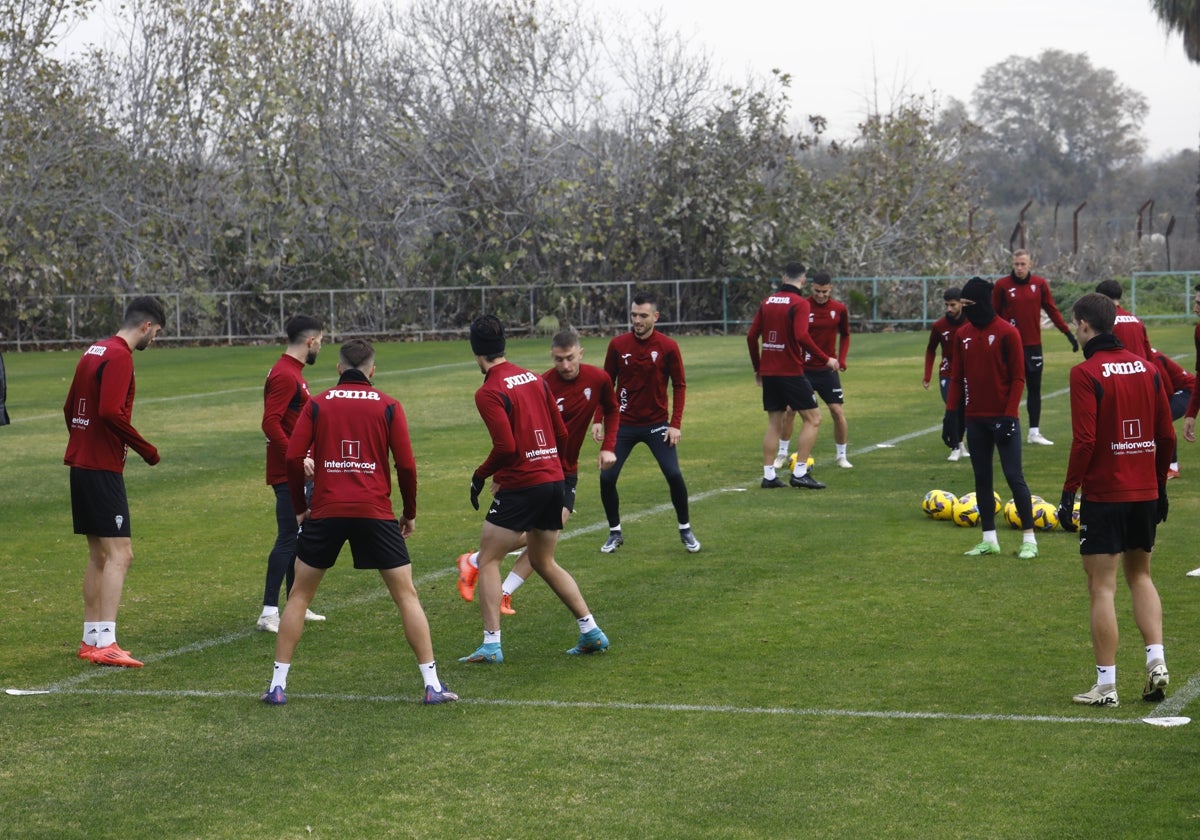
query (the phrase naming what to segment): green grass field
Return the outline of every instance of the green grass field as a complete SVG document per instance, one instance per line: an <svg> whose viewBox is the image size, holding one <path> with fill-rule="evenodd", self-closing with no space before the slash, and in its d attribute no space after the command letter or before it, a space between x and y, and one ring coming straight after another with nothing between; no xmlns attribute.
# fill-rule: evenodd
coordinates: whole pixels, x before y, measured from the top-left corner
<svg viewBox="0 0 1200 840"><path fill-rule="evenodd" d="M613 646L606 656L565 657L578 632L570 615L536 578L518 592L503 625L506 662L496 667L458 664L480 641L479 611L456 594L453 559L475 545L482 517L467 502L467 479L490 445L471 400L480 378L465 342L381 344L376 384L405 403L421 477L416 531L409 544L443 679L464 698L456 705L423 708L415 662L378 576L352 570L347 554L326 578L314 605L329 621L308 627L295 657L285 708L258 703L270 675L274 636L253 630L274 529L273 496L262 480L261 384L280 347L154 348L138 355L135 424L163 455L154 469L134 457L127 470L136 556L120 616L119 642L147 663L142 670L104 669L77 660L85 541L71 532L61 406L79 350L6 355L12 425L0 429L0 688L51 689L47 696L0 696L0 836L26 838L711 837L1070 838L1200 836L1195 770L1200 756L1200 723L1161 729L1141 722L1148 715L1196 716L1200 681L1200 581L1184 574L1200 564L1200 449L1181 443L1182 470L1155 557L1173 683L1161 708L1140 702L1143 654L1125 591L1120 592L1119 709L1073 707L1069 697L1093 682L1086 591L1073 534L1042 533L1040 559L1017 561L1018 533L1004 528L1000 558L964 558L980 533L923 517L919 501L934 486L959 494L972 488L970 465L945 461L938 398L920 387L925 333L854 335L845 385L853 470L836 469L828 413L815 454L825 492L758 489L763 416L742 337L682 337L689 387L680 452L702 553L687 555L678 539L665 485L648 451L635 451L620 480L626 546L612 556L598 553L606 533L594 471L581 473L578 508L561 541L558 559L576 578ZM1025 475L1034 492L1057 501L1070 444L1066 340L1049 333L1043 429L1057 446L1025 448ZM1192 368L1191 324L1154 324L1155 343ZM515 341L509 358L540 372L549 366L547 341ZM308 379L315 392L334 383L335 348L327 346ZM587 338L587 361L601 362L606 340Z"/></svg>

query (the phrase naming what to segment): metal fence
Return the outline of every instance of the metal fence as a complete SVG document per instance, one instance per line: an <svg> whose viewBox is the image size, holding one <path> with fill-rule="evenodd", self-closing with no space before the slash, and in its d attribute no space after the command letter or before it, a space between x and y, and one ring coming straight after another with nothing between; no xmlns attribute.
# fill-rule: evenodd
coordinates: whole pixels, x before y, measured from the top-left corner
<svg viewBox="0 0 1200 840"><path fill-rule="evenodd" d="M279 339L289 316L302 312L322 319L329 334L335 338L360 335L396 340L421 340L464 337L474 316L486 312L500 316L512 334L545 334L570 325L583 332L613 332L626 328L631 301L638 291L654 292L662 314L661 323L677 332L734 333L745 331L761 299L778 281L726 278L568 285L482 286L443 288L337 289L246 292L169 292L156 295L167 305L169 322L163 340L187 343L239 343ZM0 300L0 347L16 350L85 343L113 333L126 305L137 293L63 295L44 298ZM856 331L888 328L924 329L943 314L942 290L965 283L966 276L835 278L835 296L848 305ZM1123 305L1143 319L1187 318L1200 272L1136 273L1128 281ZM1094 288L1094 283L1055 280L1052 285L1060 309L1066 310L1075 299Z"/></svg>

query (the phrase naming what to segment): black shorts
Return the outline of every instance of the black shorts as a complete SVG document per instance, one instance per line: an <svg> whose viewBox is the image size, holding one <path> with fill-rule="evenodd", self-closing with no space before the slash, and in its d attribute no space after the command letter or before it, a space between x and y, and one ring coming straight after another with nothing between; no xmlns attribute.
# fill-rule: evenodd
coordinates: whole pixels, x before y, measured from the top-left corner
<svg viewBox="0 0 1200 840"><path fill-rule="evenodd" d="M827 405L844 404L843 392L838 371L827 368L812 370L806 370L805 376L810 380L813 389Z"/></svg>
<svg viewBox="0 0 1200 840"><path fill-rule="evenodd" d="M783 411L789 408L799 411L815 409L818 407L812 384L806 376L762 376L762 397L763 409L768 412Z"/></svg>
<svg viewBox="0 0 1200 840"><path fill-rule="evenodd" d="M383 570L402 567L411 563L398 521L349 517L331 517L320 519L309 519L302 524L297 540L296 555L304 563L315 568L327 569L333 566L344 544L349 541L351 547L354 568Z"/></svg>
<svg viewBox="0 0 1200 840"><path fill-rule="evenodd" d="M1156 534L1157 500L1130 502L1089 502L1085 497L1080 501L1080 555L1120 554L1127 550L1136 549L1152 551Z"/></svg>
<svg viewBox="0 0 1200 840"><path fill-rule="evenodd" d="M131 537L130 515L123 475L115 472L70 467L70 490L75 534L103 537Z"/></svg>
<svg viewBox="0 0 1200 840"><path fill-rule="evenodd" d="M566 475L564 478L564 496L563 505L569 512L573 513L575 508L576 491L578 480L578 474Z"/></svg>
<svg viewBox="0 0 1200 840"><path fill-rule="evenodd" d="M564 482L557 481L523 488L508 490L501 489L494 498L485 519L494 525L516 532L524 532L529 530L562 531L562 510L564 506Z"/></svg>

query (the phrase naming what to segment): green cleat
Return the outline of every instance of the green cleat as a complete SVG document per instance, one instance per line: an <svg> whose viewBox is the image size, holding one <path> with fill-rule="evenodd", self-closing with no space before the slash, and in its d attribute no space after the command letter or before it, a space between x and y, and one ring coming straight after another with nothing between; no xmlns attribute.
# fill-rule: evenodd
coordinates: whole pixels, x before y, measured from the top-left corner
<svg viewBox="0 0 1200 840"><path fill-rule="evenodd" d="M1038 548L1036 543L1027 542L1023 542L1020 549L1017 554L1018 558L1023 560L1034 559L1038 557Z"/></svg>
<svg viewBox="0 0 1200 840"><path fill-rule="evenodd" d="M1001 552L999 545L985 540L981 542L973 548L963 553L965 556L999 555Z"/></svg>

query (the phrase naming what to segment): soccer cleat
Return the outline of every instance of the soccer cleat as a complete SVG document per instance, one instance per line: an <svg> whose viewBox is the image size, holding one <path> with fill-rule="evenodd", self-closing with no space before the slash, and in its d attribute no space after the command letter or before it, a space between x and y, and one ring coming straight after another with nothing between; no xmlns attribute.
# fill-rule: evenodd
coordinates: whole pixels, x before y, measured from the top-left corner
<svg viewBox="0 0 1200 840"><path fill-rule="evenodd" d="M457 559L459 573L458 580L458 590L464 601L473 602L478 575L478 569L469 563L470 552L459 555Z"/></svg>
<svg viewBox="0 0 1200 840"><path fill-rule="evenodd" d="M974 548L964 552L964 556L998 555L1001 551L999 545L985 540L976 545Z"/></svg>
<svg viewBox="0 0 1200 840"><path fill-rule="evenodd" d="M698 553L701 549L701 544L695 536L690 528L680 530L680 537L683 544L689 553Z"/></svg>
<svg viewBox="0 0 1200 840"><path fill-rule="evenodd" d="M94 654L97 649L94 645L81 641L77 654L77 658L84 660L91 661Z"/></svg>
<svg viewBox="0 0 1200 840"><path fill-rule="evenodd" d="M321 622L326 620L326 616L315 613L310 609L306 609L305 617L305 621L316 622Z"/></svg>
<svg viewBox="0 0 1200 840"><path fill-rule="evenodd" d="M96 648L90 657L92 662L101 665L118 667L139 668L143 667L144 663L135 659L126 651L120 648L115 643L101 648Z"/></svg>
<svg viewBox="0 0 1200 840"><path fill-rule="evenodd" d="M623 538L620 530L610 530L608 538L601 548L601 552L607 554L615 552L623 543Z"/></svg>
<svg viewBox="0 0 1200 840"><path fill-rule="evenodd" d="M1084 705L1114 707L1119 705L1117 692L1114 684L1096 684L1087 692L1079 694L1073 696L1072 701L1077 704Z"/></svg>
<svg viewBox="0 0 1200 840"><path fill-rule="evenodd" d="M1179 478L1180 474L1179 470L1175 468L1169 468L1167 475L1167 479L1170 480Z"/></svg>
<svg viewBox="0 0 1200 840"><path fill-rule="evenodd" d="M1186 576L1193 577L1200 577L1200 567L1192 570L1186 573Z"/></svg>
<svg viewBox="0 0 1200 840"><path fill-rule="evenodd" d="M782 488L787 486L784 482L777 477L768 479L764 477L761 481L761 487L765 489Z"/></svg>
<svg viewBox="0 0 1200 840"><path fill-rule="evenodd" d="M434 705L457 701L461 698L455 693L451 692L445 684L441 682L440 687L436 689L431 686L426 686L423 701L424 705Z"/></svg>
<svg viewBox="0 0 1200 840"><path fill-rule="evenodd" d="M1048 439L1039 432L1033 432L1031 431L1027 438L1027 442L1030 443L1049 446L1049 445L1053 445L1053 441Z"/></svg>
<svg viewBox="0 0 1200 840"><path fill-rule="evenodd" d="M502 596L500 607L500 613L506 615L515 615L516 611L512 608L511 601L511 594L505 593Z"/></svg>
<svg viewBox="0 0 1200 840"><path fill-rule="evenodd" d="M567 655L581 655L607 651L609 647L609 640L598 627L586 633L581 633L576 646L566 651Z"/></svg>
<svg viewBox="0 0 1200 840"><path fill-rule="evenodd" d="M275 686L261 696L261 702L272 705L283 705L287 703L285 692L282 686Z"/></svg>
<svg viewBox="0 0 1200 840"><path fill-rule="evenodd" d="M959 461L963 453L960 448L957 447L951 451L947 459L948 461L955 462Z"/></svg>
<svg viewBox="0 0 1200 840"><path fill-rule="evenodd" d="M836 462L837 466L841 468L848 469L852 468L853 466L844 455L837 458Z"/></svg>
<svg viewBox="0 0 1200 840"><path fill-rule="evenodd" d="M1028 542L1023 542L1017 554L1018 559L1028 560L1029 559L1034 559L1038 557L1038 548L1036 543Z"/></svg>
<svg viewBox="0 0 1200 840"><path fill-rule="evenodd" d="M775 457L774 464L775 469L781 469L788 463L789 459L788 453L784 452L779 454Z"/></svg>
<svg viewBox="0 0 1200 840"><path fill-rule="evenodd" d="M280 619L280 614L277 613L269 615L260 615L255 626L257 630L275 633L279 633Z"/></svg>
<svg viewBox="0 0 1200 840"><path fill-rule="evenodd" d="M459 658L459 662L478 663L483 663L487 664L494 663L498 664L503 662L503 655L500 644L495 643L491 644L483 644L474 652L468 656Z"/></svg>
<svg viewBox="0 0 1200 840"><path fill-rule="evenodd" d="M792 475L789 482L792 487L818 490L827 488L825 484L817 481L811 474L807 473L799 477Z"/></svg>
<svg viewBox="0 0 1200 840"><path fill-rule="evenodd" d="M1165 688L1169 683L1169 674L1163 659L1155 659L1147 665L1147 678L1142 693L1143 700L1149 702L1159 702L1165 699Z"/></svg>

